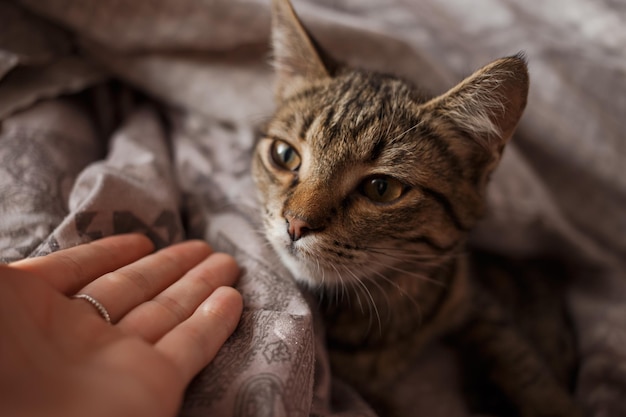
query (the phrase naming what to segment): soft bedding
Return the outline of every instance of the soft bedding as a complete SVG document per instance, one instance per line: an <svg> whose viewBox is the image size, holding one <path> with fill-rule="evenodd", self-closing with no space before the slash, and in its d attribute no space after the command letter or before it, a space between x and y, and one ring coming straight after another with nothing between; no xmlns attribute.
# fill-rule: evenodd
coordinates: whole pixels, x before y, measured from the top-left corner
<svg viewBox="0 0 626 417"><path fill-rule="evenodd" d="M234 254L245 270L238 285L246 303L242 321L214 362L198 375L187 392L180 416L370 416L374 414L349 387L331 376L326 358L320 323L315 318L315 301L303 295L260 236L254 190L249 173L249 159L258 130L272 110L272 69L268 63L269 3L261 0L136 0L129 2L106 0L24 0L0 2L0 260L5 262L46 253L109 235L133 231L145 233L160 247L188 238L207 239L216 249ZM620 1L562 0L531 2L519 0L317 0L294 0L295 8L313 34L336 57L357 65L405 76L436 94L488 61L523 50L529 59L531 86L528 106L518 131L491 183L488 214L471 238L473 247L516 258L547 254L568 264L572 280L567 297L582 356L574 393L591 416L626 416L626 13L626 7ZM398 398L414 416L467 416L453 356L444 345L431 346L397 386Z"/></svg>

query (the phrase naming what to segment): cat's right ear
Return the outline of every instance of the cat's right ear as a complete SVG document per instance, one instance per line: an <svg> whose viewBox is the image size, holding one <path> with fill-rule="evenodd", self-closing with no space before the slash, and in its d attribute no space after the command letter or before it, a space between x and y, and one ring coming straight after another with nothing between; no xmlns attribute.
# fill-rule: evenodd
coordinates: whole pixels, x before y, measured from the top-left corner
<svg viewBox="0 0 626 417"><path fill-rule="evenodd" d="M273 49L273 63L276 71L277 79L275 93L278 100L283 100L296 91L305 83L331 76L326 63L327 58L323 54L312 37L308 33L297 16L289 0L272 0L272 33L271 37Z"/></svg>

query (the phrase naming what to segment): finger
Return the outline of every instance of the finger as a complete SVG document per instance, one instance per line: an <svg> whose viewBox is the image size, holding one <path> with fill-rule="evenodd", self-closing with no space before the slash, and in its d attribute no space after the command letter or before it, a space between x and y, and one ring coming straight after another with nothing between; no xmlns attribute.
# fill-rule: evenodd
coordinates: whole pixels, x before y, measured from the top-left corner
<svg viewBox="0 0 626 417"><path fill-rule="evenodd" d="M151 299L180 278L191 269L207 257L211 253L211 249L206 242L198 241L188 241L167 247L155 253L140 259L133 263L105 275L89 284L78 292L86 294L98 300L108 311L112 321L116 322L132 309L144 302Z"/></svg>
<svg viewBox="0 0 626 417"><path fill-rule="evenodd" d="M239 275L239 269L235 261L231 256L221 253L214 253L192 269L181 279L150 300L140 305L125 316L119 321L118 326L127 333L137 335L152 343L156 341L173 328L191 316L201 303L205 300L219 287L234 285Z"/></svg>
<svg viewBox="0 0 626 417"><path fill-rule="evenodd" d="M172 330L156 343L155 347L171 360L180 371L185 383L189 383L196 374L213 359L218 351L235 329L241 316L243 305L241 295L234 289L230 287L220 287L202 304L191 317Z"/></svg>
<svg viewBox="0 0 626 417"><path fill-rule="evenodd" d="M126 234L109 237L55 252L45 256L21 260L10 264L10 266L24 271L33 273L50 283L53 287L67 295L72 294L95 279L105 274L137 260L153 251L154 247L152 243L146 236L137 234Z"/></svg>

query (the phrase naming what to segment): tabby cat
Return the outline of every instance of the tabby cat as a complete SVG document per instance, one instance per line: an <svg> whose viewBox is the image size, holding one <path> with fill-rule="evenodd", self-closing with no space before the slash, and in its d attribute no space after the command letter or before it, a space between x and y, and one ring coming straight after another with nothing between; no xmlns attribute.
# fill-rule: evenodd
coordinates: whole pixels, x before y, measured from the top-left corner
<svg viewBox="0 0 626 417"><path fill-rule="evenodd" d="M485 362L494 383L504 392L521 416L576 416L579 412L566 391L513 325L493 297L470 278L468 263L463 253L467 235L485 210L485 186L525 108L529 83L525 59L521 55L500 59L490 63L441 96L430 98L398 77L345 67L329 57L306 31L287 0L273 0L272 38L277 79L276 92L277 110L260 139L253 160L253 175L260 191L266 237L296 280L312 291L321 292L333 372L352 384L383 414L395 415L393 405L385 403L385 388L406 369L427 342L450 333Z"/></svg>

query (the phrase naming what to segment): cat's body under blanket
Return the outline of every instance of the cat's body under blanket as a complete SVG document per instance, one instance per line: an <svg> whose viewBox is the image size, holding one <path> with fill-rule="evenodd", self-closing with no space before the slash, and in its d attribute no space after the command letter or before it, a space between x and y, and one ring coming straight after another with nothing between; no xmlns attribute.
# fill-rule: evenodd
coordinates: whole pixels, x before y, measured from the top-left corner
<svg viewBox="0 0 626 417"><path fill-rule="evenodd" d="M276 94L278 109L265 130L254 157L253 170L263 204L265 235L295 279L321 296L333 372L357 388L383 415L396 415L398 410L389 401L385 389L406 370L424 345L443 337L452 340L478 363L520 416L576 416L580 414L560 379L569 374L568 366L555 365L558 374L546 364L555 356L553 346L534 345L528 331L511 316L506 296L505 274L486 273L484 279L472 279L464 247L469 232L484 212L486 184L527 103L528 76L523 56L504 58L490 63L441 96L430 98L397 77L343 67L327 56L303 28L287 0L275 0L273 10L273 43L278 80ZM568 349L563 362L572 363L570 337L559 302L553 318L545 321L562 333Z"/></svg>

